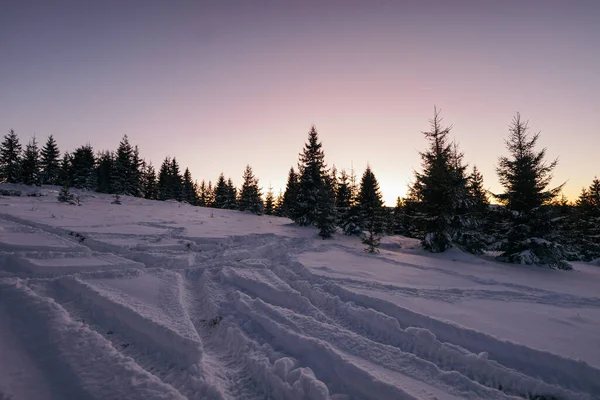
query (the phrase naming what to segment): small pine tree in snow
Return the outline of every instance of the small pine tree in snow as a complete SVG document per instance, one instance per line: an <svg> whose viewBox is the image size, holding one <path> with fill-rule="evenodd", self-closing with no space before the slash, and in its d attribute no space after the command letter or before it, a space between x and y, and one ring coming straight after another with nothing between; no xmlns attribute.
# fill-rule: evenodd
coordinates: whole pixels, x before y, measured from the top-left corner
<svg viewBox="0 0 600 400"><path fill-rule="evenodd" d="M78 148L74 151L71 159L72 175L72 185L77 188L84 189L95 189L97 181L96 168L95 170L96 162L94 153L90 144L88 144Z"/></svg>
<svg viewBox="0 0 600 400"><path fill-rule="evenodd" d="M135 194L134 182L132 182L132 170L135 168L134 163L134 151L126 135L125 134L119 145L115 155L113 174L113 189L115 193L133 195Z"/></svg>
<svg viewBox="0 0 600 400"><path fill-rule="evenodd" d="M291 167L288 174L288 178L285 191L283 197L281 208L281 215L290 218L294 215L295 210L298 200L298 191L299 187L298 176L296 172L293 167Z"/></svg>
<svg viewBox="0 0 600 400"><path fill-rule="evenodd" d="M184 172L182 186L182 200L189 204L194 205L197 203L195 187L192 178L191 173L187 167Z"/></svg>
<svg viewBox="0 0 600 400"><path fill-rule="evenodd" d="M113 184L112 179L114 175L114 154L109 151L103 151L98 153L96 157L97 162L96 169L96 187L98 192L105 193L113 193Z"/></svg>
<svg viewBox="0 0 600 400"><path fill-rule="evenodd" d="M228 202L228 191L227 182L225 178L223 172L219 176L215 186L214 193L214 203L212 207L224 209Z"/></svg>
<svg viewBox="0 0 600 400"><path fill-rule="evenodd" d="M273 188L269 185L268 191L266 195L265 202L264 213L267 215L273 215L274 213L275 201L274 197Z"/></svg>
<svg viewBox="0 0 600 400"><path fill-rule="evenodd" d="M155 169L152 163L147 164L143 174L143 178L142 183L143 181L142 189L144 198L154 200L158 198L158 190L157 179Z"/></svg>
<svg viewBox="0 0 600 400"><path fill-rule="evenodd" d="M0 182L9 183L19 183L21 176L21 146L18 137L12 128L7 135L6 134L3 141L0 145Z"/></svg>
<svg viewBox="0 0 600 400"><path fill-rule="evenodd" d="M58 195L58 201L63 203L74 204L74 196L70 191L69 187L65 185L61 189Z"/></svg>
<svg viewBox="0 0 600 400"><path fill-rule="evenodd" d="M174 198L173 197L172 182L170 170L171 170L171 161L169 157L166 157L161 165L159 172L158 180L157 185L158 199L163 201Z"/></svg>
<svg viewBox="0 0 600 400"><path fill-rule="evenodd" d="M331 237L335 232L337 220L335 206L335 194L332 183L332 178L329 176L325 176L323 184L318 193L318 198L317 205L315 226L319 229L319 235L324 239Z"/></svg>
<svg viewBox="0 0 600 400"><path fill-rule="evenodd" d="M274 215L278 216L279 217L283 217L284 215L283 211L284 195L281 189L275 201L274 208Z"/></svg>
<svg viewBox="0 0 600 400"><path fill-rule="evenodd" d="M345 170L342 170L340 176L337 187L336 198L336 209L338 217L338 224L342 227L342 223L348 212L350 208L351 200L351 190L350 185L349 178Z"/></svg>
<svg viewBox="0 0 600 400"><path fill-rule="evenodd" d="M227 181L226 188L226 195L225 197L226 199L224 207L226 209L234 210L238 208L237 201L237 189L233 183L233 182L230 177Z"/></svg>
<svg viewBox="0 0 600 400"><path fill-rule="evenodd" d="M22 161L21 168L21 179L23 183L27 185L36 186L41 184L40 163L40 156L36 138L34 136L31 141L27 144Z"/></svg>
<svg viewBox="0 0 600 400"><path fill-rule="evenodd" d="M74 171L72 163L72 156L69 152L65 152L61 161L60 168L60 174L59 181L62 186L69 186L72 184L73 180Z"/></svg>
<svg viewBox="0 0 600 400"><path fill-rule="evenodd" d="M209 196L207 194L207 186L205 180L202 180L199 186L199 201L198 199L199 206L203 207L207 207L208 205Z"/></svg>
<svg viewBox="0 0 600 400"><path fill-rule="evenodd" d="M299 183L297 200L292 218L298 225L303 226L315 225L317 218L317 214L319 207L319 201L326 199L327 197L324 193L324 187L329 178L324 159L324 153L322 149L322 145L319 140L316 128L312 126L309 132L308 142L306 143L303 151L300 155L299 166ZM331 188L331 182L328 182L329 187ZM327 208L324 204L322 210Z"/></svg>
<svg viewBox="0 0 600 400"><path fill-rule="evenodd" d="M362 225L360 211L358 205L358 197L359 191L355 171L352 167L349 179L349 187L350 195L349 206L340 218L340 225L345 235L360 235L362 232Z"/></svg>
<svg viewBox="0 0 600 400"><path fill-rule="evenodd" d="M169 170L170 176L170 180L172 187L171 191L173 197L171 198L178 201L182 201L183 186L183 178L180 172L179 165L175 157L171 161L170 172Z"/></svg>
<svg viewBox="0 0 600 400"><path fill-rule="evenodd" d="M248 164L243 175L243 180L238 207L240 211L245 211L257 214L262 214L264 207L261 196L261 191L259 187L259 181L255 178L251 167Z"/></svg>
<svg viewBox="0 0 600 400"><path fill-rule="evenodd" d="M41 171L41 178L42 184L53 185L59 185L60 165L59 161L60 153L56 142L52 135L50 135L41 151L40 167Z"/></svg>
<svg viewBox="0 0 600 400"><path fill-rule="evenodd" d="M367 245L367 251L372 253L376 251L379 246L381 238L384 232L385 221L383 211L383 203L378 182L374 174L368 165L362 177L359 195L358 196L358 209L360 214L360 218L366 234L362 239L363 244Z"/></svg>
<svg viewBox="0 0 600 400"><path fill-rule="evenodd" d="M528 133L528 123L521 120L518 112L510 127L509 137L505 142L511 157L500 157L497 172L500 182L505 187L505 192L494 196L514 213L503 254L498 259L513 263L548 265L555 268L566 269L572 268L565 260L565 256L560 245L547 240L551 235L552 227L547 206L560 192L562 185L553 189L547 189L552 177L552 172L557 165L558 159L548 164L544 161L545 149L535 152L535 146L540 134L538 133L530 137Z"/></svg>

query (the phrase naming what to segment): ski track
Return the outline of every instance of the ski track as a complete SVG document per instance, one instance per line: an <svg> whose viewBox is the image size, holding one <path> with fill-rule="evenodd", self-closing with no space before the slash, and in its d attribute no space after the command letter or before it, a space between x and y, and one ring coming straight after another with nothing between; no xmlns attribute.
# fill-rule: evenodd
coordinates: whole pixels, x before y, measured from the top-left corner
<svg viewBox="0 0 600 400"><path fill-rule="evenodd" d="M600 298L586 298L487 279L409 263L404 266L456 275L476 283L493 286L506 286L506 290L447 290L421 289L315 274L295 259L295 254L319 248L308 239L259 234L221 238L193 238L171 221L130 224L120 232L116 226L92 225L70 229L49 226L0 213L0 223L12 232L44 238L40 246L3 243L0 247L0 299L0 320L22 334L17 338L0 329L0 336L15 343L13 353L24 352L23 361L35 366L35 377L49 398L232 399L494 399L527 398L530 394L552 396L557 399L591 399L600 397L600 370L582 362L497 339L487 334L432 318L351 289L372 289L447 301L474 299L513 300L572 307L600 307ZM37 260L71 260L72 268L36 268ZM36 398L16 382L13 394L0 392L0 399L21 393ZM48 356L35 360L35 347L47 346ZM77 268L77 259L95 261ZM0 384L7 377L0 371Z"/></svg>

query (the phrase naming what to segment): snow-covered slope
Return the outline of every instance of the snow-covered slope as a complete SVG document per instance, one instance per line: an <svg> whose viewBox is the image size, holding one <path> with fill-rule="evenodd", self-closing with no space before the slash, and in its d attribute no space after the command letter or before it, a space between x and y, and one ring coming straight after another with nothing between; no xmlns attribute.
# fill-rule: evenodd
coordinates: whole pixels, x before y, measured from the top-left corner
<svg viewBox="0 0 600 400"><path fill-rule="evenodd" d="M192 207L184 204L123 198L123 205L112 205L110 196L88 193L80 207L56 203L56 191L43 189L43 197L0 197L0 399L287 399L506 399L511 398L600 399L600 268L579 263L572 272L504 265L455 251L433 256L420 251L413 240L397 237L385 238L380 255L365 255L358 239L339 236L327 241L319 240L314 229L294 227L287 219Z"/></svg>

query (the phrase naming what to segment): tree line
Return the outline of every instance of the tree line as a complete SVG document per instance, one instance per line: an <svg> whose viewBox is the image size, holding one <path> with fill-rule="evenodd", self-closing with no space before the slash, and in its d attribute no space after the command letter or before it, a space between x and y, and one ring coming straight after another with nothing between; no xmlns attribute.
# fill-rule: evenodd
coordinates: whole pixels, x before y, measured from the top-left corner
<svg viewBox="0 0 600 400"><path fill-rule="evenodd" d="M505 144L508 155L499 157L495 171L504 190L501 194L485 190L483 177L475 165L470 169L457 143L448 139L452 126L444 126L439 112L435 109L429 130L422 133L429 144L420 154L422 162L421 169L415 172L406 197L397 199L396 207L384 207L377 178L368 164L359 182L354 172L327 166L324 150L315 127L311 127L296 166L290 168L285 190L276 196L270 187L265 196L249 164L245 169L241 188L236 188L222 173L215 182L194 181L188 168L182 173L176 158L165 157L157 174L154 166L141 158L138 149L124 136L116 151L94 152L89 143L61 156L56 142L51 135L40 150L35 137L22 149L16 134L11 129L0 146L0 182L34 185L57 185L95 190L99 192L142 197L147 199L184 201L192 205L287 217L300 226L315 226L323 239L329 238L338 230L347 235L360 236L368 251L376 252L383 235L398 234L420 239L424 248L432 252L442 252L453 246L475 254L496 251L500 260L513 263L547 265L555 268L570 269L569 261L580 260L589 261L600 257L600 182L596 177L588 188L584 188L576 202L570 203L561 194L562 185L552 188L548 187L559 160L546 161L546 149L536 150L539 133L530 135L528 123L517 113L511 124Z"/></svg>

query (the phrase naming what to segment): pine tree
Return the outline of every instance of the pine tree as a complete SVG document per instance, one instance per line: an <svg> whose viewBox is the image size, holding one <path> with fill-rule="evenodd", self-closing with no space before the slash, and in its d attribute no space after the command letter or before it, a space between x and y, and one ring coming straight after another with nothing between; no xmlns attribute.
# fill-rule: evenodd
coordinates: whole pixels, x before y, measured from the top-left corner
<svg viewBox="0 0 600 400"><path fill-rule="evenodd" d="M269 186L265 201L264 213L267 215L272 215L274 214L275 202L273 190L274 189L270 186Z"/></svg>
<svg viewBox="0 0 600 400"><path fill-rule="evenodd" d="M264 208L261 191L259 187L259 181L255 178L251 167L247 164L243 177L243 183L240 192L240 197L238 207L240 211L245 211L261 215Z"/></svg>
<svg viewBox="0 0 600 400"><path fill-rule="evenodd" d="M182 191L182 197L184 201L192 205L197 205L197 200L196 192L192 178L191 173L188 168L186 168L183 176Z"/></svg>
<svg viewBox="0 0 600 400"><path fill-rule="evenodd" d="M407 235L408 233L407 224L406 201L398 195L396 202L393 212L392 233L398 235Z"/></svg>
<svg viewBox="0 0 600 400"><path fill-rule="evenodd" d="M74 198L75 196L71 193L68 185L64 185L58 195L58 201L61 202L65 203L74 204Z"/></svg>
<svg viewBox="0 0 600 400"><path fill-rule="evenodd" d="M352 194L350 185L349 178L345 170L342 170L341 172L339 181L337 186L336 199L336 209L338 217L338 225L343 228L343 221L347 218L351 203L352 197L351 199Z"/></svg>
<svg viewBox="0 0 600 400"><path fill-rule="evenodd" d="M214 207L215 198L215 194L211 180L209 180L206 190L207 202L207 207Z"/></svg>
<svg viewBox="0 0 600 400"><path fill-rule="evenodd" d="M72 171L72 185L77 188L94 189L97 181L97 177L95 167L96 162L93 150L90 144L87 144L76 149L73 153L71 161Z"/></svg>
<svg viewBox="0 0 600 400"><path fill-rule="evenodd" d="M110 151L103 151L98 153L96 157L97 161L96 172L96 187L98 192L105 193L113 193L113 186L112 179L114 175L114 154Z"/></svg>
<svg viewBox="0 0 600 400"><path fill-rule="evenodd" d="M336 206L337 204L337 197L339 182L338 175L338 171L335 165L333 165L330 172L330 179L331 187L334 193L335 198L334 199Z"/></svg>
<svg viewBox="0 0 600 400"><path fill-rule="evenodd" d="M291 167L288 174L288 178L285 191L283 196L283 200L281 210L281 214L286 217L291 218L293 217L298 200L298 193L299 187L298 176L296 172L293 167Z"/></svg>
<svg viewBox="0 0 600 400"><path fill-rule="evenodd" d="M474 208L478 211L484 211L489 205L489 200L487 195L487 191L483 188L483 177L476 166L474 166L472 172L469 177L468 182L467 188L471 197L474 199L475 204Z"/></svg>
<svg viewBox="0 0 600 400"><path fill-rule="evenodd" d="M362 224L367 233L362 239L363 244L367 245L367 250L372 253L376 251L380 243L381 237L383 235L385 223L383 211L383 203L378 182L369 165L363 174L358 199L358 207L360 214Z"/></svg>
<svg viewBox="0 0 600 400"><path fill-rule="evenodd" d="M41 171L41 178L42 184L53 185L59 185L60 169L60 165L59 161L60 153L58 146L52 135L50 135L41 151L40 167Z"/></svg>
<svg viewBox="0 0 600 400"><path fill-rule="evenodd" d="M591 184L587 189L583 189L576 203L575 212L570 216L568 225L564 236L568 236L576 252L574 260L591 261L600 258L600 225L600 180L596 176Z"/></svg>
<svg viewBox="0 0 600 400"><path fill-rule="evenodd" d="M207 193L207 186L205 180L202 180L200 185L199 188L199 205L202 207L208 207L209 203L209 196Z"/></svg>
<svg viewBox="0 0 600 400"><path fill-rule="evenodd" d="M214 190L214 207L222 209L226 207L229 199L228 186L223 173L221 173L218 178Z"/></svg>
<svg viewBox="0 0 600 400"><path fill-rule="evenodd" d="M159 200L167 200L173 198L172 184L171 173L171 159L168 157L166 157L161 165L159 173L158 181L157 185L158 197Z"/></svg>
<svg viewBox="0 0 600 400"><path fill-rule="evenodd" d="M448 141L448 136L452 127L442 127L442 119L435 108L430 131L423 133L429 142L430 146L428 150L420 153L422 161L422 172L415 172L415 182L410 189L413 197L419 200L422 213L421 217L425 235L422 242L424 248L433 252L442 252L449 248L463 220L463 216L466 211L466 177L465 170L466 166L462 165L462 155L454 145Z"/></svg>
<svg viewBox="0 0 600 400"><path fill-rule="evenodd" d="M509 137L505 142L511 158L504 156L500 158L496 169L501 184L504 186L505 192L494 196L511 211L516 214L512 221L504 252L498 259L509 262L532 264L546 264L552 267L564 269L571 269L570 265L564 261L565 256L560 246L555 243L545 240L551 235L552 226L546 205L554 199L560 192L562 185L553 189L547 189L552 177L552 172L558 163L557 159L547 164L545 160L546 148L535 152L535 146L539 137L539 133L530 137L528 133L528 123L522 120L518 112L511 123Z"/></svg>
<svg viewBox="0 0 600 400"><path fill-rule="evenodd" d="M175 157L171 161L170 176L171 174L172 189L173 199L180 201L182 200L183 186L183 179L180 170L179 165Z"/></svg>
<svg viewBox="0 0 600 400"><path fill-rule="evenodd" d="M335 233L337 218L335 207L335 193L332 182L333 180L330 174L323 177L323 185L317 193L318 198L316 204L315 226L319 229L319 235L324 239L331 237Z"/></svg>
<svg viewBox="0 0 600 400"><path fill-rule="evenodd" d="M274 210L274 215L278 216L279 217L283 217L284 215L283 210L284 198L284 194L281 189L275 201Z"/></svg>
<svg viewBox="0 0 600 400"><path fill-rule="evenodd" d="M143 195L145 199L154 200L158 199L158 189L156 173L155 169L152 163L148 163L145 167L143 174L143 181L142 189Z"/></svg>
<svg viewBox="0 0 600 400"><path fill-rule="evenodd" d="M358 187L356 175L354 168L351 168L351 172L349 178L349 191L350 195L349 200L349 207L340 218L340 225L345 235L360 235L362 232L362 226L360 212L358 206Z"/></svg>
<svg viewBox="0 0 600 400"><path fill-rule="evenodd" d="M137 145L135 145L133 150L131 166L129 172L129 179L131 187L131 195L135 197L142 197L143 177L144 163L139 154L139 149Z"/></svg>
<svg viewBox="0 0 600 400"><path fill-rule="evenodd" d="M34 136L31 141L27 144L22 161L21 168L21 179L23 183L27 185L36 186L41 184L40 163L40 156L36 138Z"/></svg>
<svg viewBox="0 0 600 400"><path fill-rule="evenodd" d="M129 142L127 135L124 136L119 145L116 154L113 172L114 173L113 180L113 188L114 192L119 194L134 195L136 191L135 184L132 180L132 172L135 168L134 163L134 150Z"/></svg>
<svg viewBox="0 0 600 400"><path fill-rule="evenodd" d="M61 162L60 167L59 181L60 185L69 187L72 185L74 172L72 164L72 155L68 152L64 152Z"/></svg>
<svg viewBox="0 0 600 400"><path fill-rule="evenodd" d="M12 129L11 129L8 134L4 136L4 140L0 145L0 182L9 183L19 183L21 176L21 146L18 137Z"/></svg>
<svg viewBox="0 0 600 400"><path fill-rule="evenodd" d="M322 145L319 141L316 128L312 126L309 132L308 143L306 143L303 151L300 155L299 166L299 186L296 205L293 213L292 218L298 225L303 226L315 225L317 218L317 214L319 207L319 202L327 198L325 185L328 174L324 160L324 153L322 149ZM331 181L329 185L331 188Z"/></svg>
<svg viewBox="0 0 600 400"><path fill-rule="evenodd" d="M229 209L234 210L238 208L237 201L237 190L233 183L233 182L230 177L227 181L226 186L226 201L224 207L225 209Z"/></svg>

